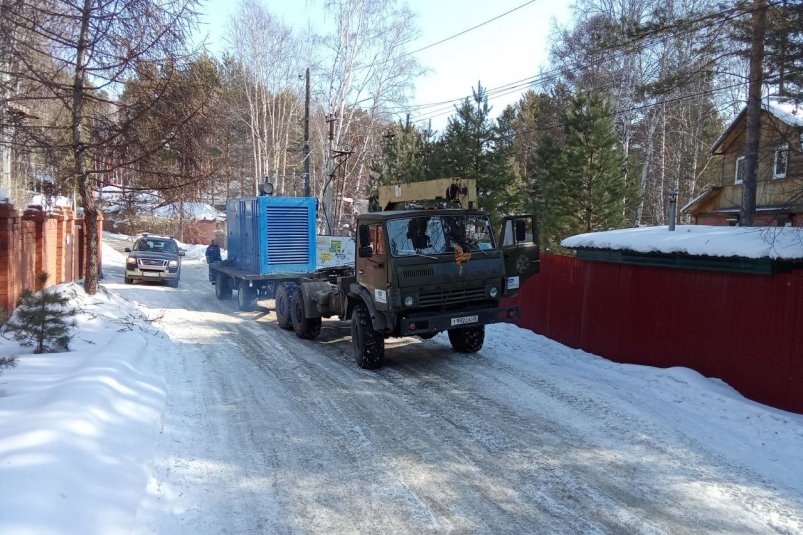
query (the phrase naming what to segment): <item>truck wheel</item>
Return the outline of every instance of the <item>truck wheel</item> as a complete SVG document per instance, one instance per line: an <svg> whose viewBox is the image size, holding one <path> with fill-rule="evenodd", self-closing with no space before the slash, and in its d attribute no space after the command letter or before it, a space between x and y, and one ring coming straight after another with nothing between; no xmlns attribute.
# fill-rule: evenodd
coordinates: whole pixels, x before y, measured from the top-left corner
<svg viewBox="0 0 803 535"><path fill-rule="evenodd" d="M374 369L382 366L384 359L384 337L379 333L374 330L368 308L363 304L359 304L354 308L351 319L352 327L352 336L355 358L358 366L365 369Z"/></svg>
<svg viewBox="0 0 803 535"><path fill-rule="evenodd" d="M448 330L448 336L454 350L463 353L474 353L480 350L483 346L485 333L485 326L474 326L476 327L457 328Z"/></svg>
<svg viewBox="0 0 803 535"><path fill-rule="evenodd" d="M217 299L222 300L230 299L232 294L231 279L230 277L220 272L218 272L216 276L215 292Z"/></svg>
<svg viewBox="0 0 803 535"><path fill-rule="evenodd" d="M285 284L280 284L277 290L275 300L275 310L279 327L286 330L290 330L293 328L290 310L290 290Z"/></svg>
<svg viewBox="0 0 803 535"><path fill-rule="evenodd" d="M291 319L293 329L298 337L304 339L314 339L319 335L321 327L321 318L306 318L305 315L304 301L301 286L299 286L292 292L291 303Z"/></svg>
<svg viewBox="0 0 803 535"><path fill-rule="evenodd" d="M238 308L242 311L252 311L256 308L257 292L255 288L249 287L246 281L241 281L238 287Z"/></svg>

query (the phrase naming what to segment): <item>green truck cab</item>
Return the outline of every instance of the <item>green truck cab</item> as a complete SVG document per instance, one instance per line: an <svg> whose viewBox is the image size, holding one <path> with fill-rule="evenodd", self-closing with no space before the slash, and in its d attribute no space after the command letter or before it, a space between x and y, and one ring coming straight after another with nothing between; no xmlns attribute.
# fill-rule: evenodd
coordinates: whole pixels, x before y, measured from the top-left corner
<svg viewBox="0 0 803 535"><path fill-rule="evenodd" d="M358 217L355 274L349 290L355 357L360 366L368 368L381 366L384 355L384 337L414 336L426 339L446 330L455 351L470 353L478 351L483 346L485 325L498 322L515 322L518 318L518 306L501 304L502 297L515 295L524 280L539 270L539 252L533 218L526 216L504 218L502 236L494 235L488 214L474 209L445 208L441 209L395 210L364 214Z"/></svg>

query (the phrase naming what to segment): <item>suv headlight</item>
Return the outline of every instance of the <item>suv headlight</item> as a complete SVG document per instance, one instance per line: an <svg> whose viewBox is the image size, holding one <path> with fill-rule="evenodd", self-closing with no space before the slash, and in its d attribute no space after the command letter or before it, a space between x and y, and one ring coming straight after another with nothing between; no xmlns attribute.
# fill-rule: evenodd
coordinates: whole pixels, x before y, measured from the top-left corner
<svg viewBox="0 0 803 535"><path fill-rule="evenodd" d="M129 256L126 260L126 264L131 265L136 265L137 261L136 257Z"/></svg>
<svg viewBox="0 0 803 535"><path fill-rule="evenodd" d="M409 307L413 306L414 302L414 300L413 296L406 296L404 299L404 305L408 307Z"/></svg>
<svg viewBox="0 0 803 535"><path fill-rule="evenodd" d="M168 263L168 267L178 267L178 261L176 260L170 260Z"/></svg>
<svg viewBox="0 0 803 535"><path fill-rule="evenodd" d="M489 294L491 298L496 298L499 292L498 288L494 286L492 286L489 291Z"/></svg>

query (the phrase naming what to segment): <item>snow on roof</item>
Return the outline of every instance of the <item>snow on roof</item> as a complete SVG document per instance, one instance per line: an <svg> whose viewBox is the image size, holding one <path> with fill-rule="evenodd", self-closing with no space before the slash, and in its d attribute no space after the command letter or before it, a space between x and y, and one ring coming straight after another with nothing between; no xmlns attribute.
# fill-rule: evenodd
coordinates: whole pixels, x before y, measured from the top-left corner
<svg viewBox="0 0 803 535"><path fill-rule="evenodd" d="M791 260L796 259L803 259L803 228L795 227L743 227L688 225L678 225L675 231L669 231L667 226L633 228L581 234L564 239L560 244L567 248L590 248L620 250L628 250L644 253L681 253L697 256L764 258Z"/></svg>
<svg viewBox="0 0 803 535"><path fill-rule="evenodd" d="M803 126L803 104L795 99L779 97L770 97L762 101L762 107L780 120L792 126L800 127Z"/></svg>
<svg viewBox="0 0 803 535"><path fill-rule="evenodd" d="M784 97L772 96L762 100L762 109L768 112L781 121L795 127L803 127L803 102L795 99ZM715 154L722 154L717 152L720 146L746 114L746 106L722 133L712 146L711 152Z"/></svg>
<svg viewBox="0 0 803 535"><path fill-rule="evenodd" d="M226 219L226 215L208 204L197 202L184 202L183 209L185 215L190 218L202 221L222 221ZM170 204L154 209L154 216L165 217L172 217L177 215L180 211L180 206L177 204Z"/></svg>

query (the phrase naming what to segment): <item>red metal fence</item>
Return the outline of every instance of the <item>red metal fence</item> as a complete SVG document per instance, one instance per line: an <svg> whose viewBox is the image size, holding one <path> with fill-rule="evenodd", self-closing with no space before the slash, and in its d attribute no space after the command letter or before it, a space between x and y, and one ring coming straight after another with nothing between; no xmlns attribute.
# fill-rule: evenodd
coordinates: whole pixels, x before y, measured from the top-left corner
<svg viewBox="0 0 803 535"><path fill-rule="evenodd" d="M706 376L720 378L749 398L787 410L803 413L803 269L771 276L642 266L579 260L573 257L543 254L540 273L525 283L517 299L521 308L520 325L571 347L579 348L615 361L661 367L682 366L694 369Z"/></svg>

